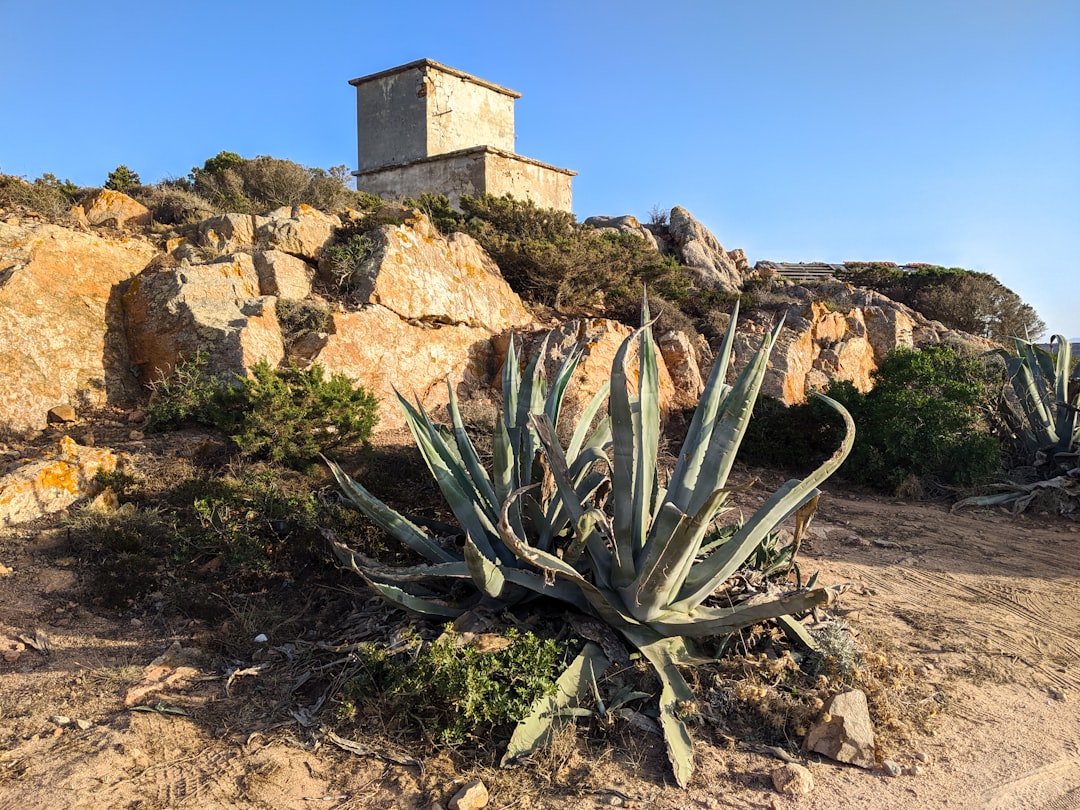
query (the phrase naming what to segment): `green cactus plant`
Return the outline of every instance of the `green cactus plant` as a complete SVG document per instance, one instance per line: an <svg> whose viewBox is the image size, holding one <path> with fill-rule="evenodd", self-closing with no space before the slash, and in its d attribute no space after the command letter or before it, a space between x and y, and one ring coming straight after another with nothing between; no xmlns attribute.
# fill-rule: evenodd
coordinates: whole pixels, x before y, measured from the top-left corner
<svg viewBox="0 0 1080 810"><path fill-rule="evenodd" d="M456 482L443 490L474 509L454 509L467 533L464 560L446 560L405 573L403 581L429 574L471 577L489 598L500 598L510 586L562 600L601 618L639 650L661 678L660 719L677 783L685 787L693 770L693 750L685 720L694 713L694 695L678 668L704 659L694 650L694 639L724 636L765 619L784 617L828 602L831 590L810 585L786 594L725 594L722 600L709 601L789 516L796 515L795 542L797 546L815 507L819 484L837 469L850 450L854 436L852 419L837 402L822 398L842 415L847 431L840 449L808 477L789 481L722 542L705 544L707 533L733 490L726 484L782 323L764 338L761 347L731 385L725 382L734 336L737 306L675 467L664 487L657 467L660 432L659 373L646 304L641 327L623 342L613 362L607 420L586 442L586 429L599 405L594 398L565 450L556 439L558 390L564 389L576 357L563 364L544 408L535 384L523 398L512 355L504 372L505 422L513 429L496 429L494 496L483 487L486 478L477 461L460 450L463 431L455 424L458 454L428 448L437 432L424 413L402 403L413 431L437 479ZM386 507L374 508L362 488L331 464L348 497L433 562L444 550L414 526L385 518ZM395 603L448 616L456 608L379 583L390 578L338 543L338 555ZM789 619L781 622L788 632L808 642L800 624ZM539 466L555 485L542 487L543 477L525 473L528 466ZM628 361L635 346L639 359L633 372ZM610 502L598 495L610 487ZM498 519L492 522L490 508L497 508ZM490 534L494 522L500 544ZM431 464L436 454L445 464Z"/></svg>

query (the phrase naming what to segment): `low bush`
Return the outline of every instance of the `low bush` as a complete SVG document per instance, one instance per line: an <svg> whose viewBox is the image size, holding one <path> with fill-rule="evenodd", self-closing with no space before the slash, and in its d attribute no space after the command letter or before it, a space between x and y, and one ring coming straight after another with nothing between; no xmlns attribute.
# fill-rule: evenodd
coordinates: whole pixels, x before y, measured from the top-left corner
<svg viewBox="0 0 1080 810"><path fill-rule="evenodd" d="M50 173L46 173L31 182L18 177L0 174L0 206L9 206L16 205L24 207L54 219L62 219L67 217L78 193L79 188L69 180L60 181L56 176Z"/></svg>
<svg viewBox="0 0 1080 810"><path fill-rule="evenodd" d="M988 483L1001 469L1001 447L985 421L990 398L985 368L979 360L964 357L948 346L931 346L920 350L898 349L888 355L874 374L874 387L868 394L859 393L850 382L833 382L826 392L850 410L858 426L854 449L838 474L892 493L912 477L926 486L973 487Z"/></svg>
<svg viewBox="0 0 1080 810"><path fill-rule="evenodd" d="M172 374L155 384L149 407L149 427L152 431L173 429L187 422L201 423L222 430L236 446L242 456L279 462L298 467L314 461L321 452L360 444L368 438L376 422L377 399L339 373L325 380L323 368L317 364L301 370L294 363L283 369L273 369L265 361L254 364L249 378L238 378L235 385L229 385L206 373L207 355L201 352L178 365Z"/></svg>
<svg viewBox="0 0 1080 810"><path fill-rule="evenodd" d="M492 735L508 737L513 725L525 717L537 699L555 691L555 681L565 662L565 645L512 629L497 637L492 649L485 650L474 644L466 644L448 628L442 639L425 643L414 637L409 644L392 651L381 645L362 645L358 652L359 670L346 684L339 698L338 721L352 725L361 724L364 718L377 717L386 727L420 727L425 736L442 744L456 745L472 741L488 745Z"/></svg>
<svg viewBox="0 0 1080 810"><path fill-rule="evenodd" d="M362 269L364 264L373 254L375 246L371 238L356 226L350 226L338 230L334 242L325 248L320 263L320 269L324 277L328 279L332 288L331 292L348 298L357 291L363 278Z"/></svg>

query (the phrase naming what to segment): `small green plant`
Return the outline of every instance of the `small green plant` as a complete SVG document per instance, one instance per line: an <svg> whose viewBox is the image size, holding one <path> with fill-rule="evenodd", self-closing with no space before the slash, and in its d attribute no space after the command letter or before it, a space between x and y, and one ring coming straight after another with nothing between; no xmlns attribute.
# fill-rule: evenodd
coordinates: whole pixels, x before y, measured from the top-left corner
<svg viewBox="0 0 1080 810"><path fill-rule="evenodd" d="M402 202L405 206L418 209L428 216L437 230L446 235L465 230L465 217L452 207L447 196L439 194L423 193L417 198L407 198Z"/></svg>
<svg viewBox="0 0 1080 810"><path fill-rule="evenodd" d="M204 350L199 350L189 357L181 359L169 375L163 374L150 385L151 393L148 408L147 429L152 432L173 430L188 422L192 422L215 425L215 402L223 386L218 380L207 373L209 354Z"/></svg>
<svg viewBox="0 0 1080 810"><path fill-rule="evenodd" d="M154 430L174 429L186 422L202 423L219 429L226 434L244 456L302 466L315 460L321 452L362 443L369 437L377 419L377 399L342 374L333 374L326 380L323 368L316 363L302 370L293 363L276 370L263 360L251 367L251 377L238 377L234 385L227 385L206 372L208 354L199 351L191 358L178 364L173 373L154 384L150 402L148 428Z"/></svg>
<svg viewBox="0 0 1080 810"><path fill-rule="evenodd" d="M338 292L348 295L357 291L365 278L363 271L364 263L374 254L375 246L371 238L364 232L346 232L338 236L338 241L326 247L319 267L327 270L334 286Z"/></svg>
<svg viewBox="0 0 1080 810"><path fill-rule="evenodd" d="M360 444L369 437L376 422L377 399L342 374L333 374L326 380L323 368L316 363L302 370L293 363L283 369L273 369L264 360L251 367L251 377L242 379L239 386L222 390L219 399L224 413L219 417L219 424L244 455L292 465L302 465L316 460L320 454L340 447Z"/></svg>
<svg viewBox="0 0 1080 810"><path fill-rule="evenodd" d="M442 638L428 643L415 638L403 649L392 650L377 644L362 645L358 653L360 670L346 683L340 697L338 720L347 723L358 723L367 714L379 715L385 724L420 725L426 735L444 745L457 745L471 741L484 741L492 735L508 736L510 729L527 715L535 700L554 691L555 679L564 665L565 644L510 628L490 652L466 642L448 627Z"/></svg>
<svg viewBox="0 0 1080 810"><path fill-rule="evenodd" d="M275 308L285 344L290 346L309 334L317 334L331 332L332 317L328 308L324 305L313 301L278 298Z"/></svg>
<svg viewBox="0 0 1080 810"><path fill-rule="evenodd" d="M126 193L141 185L141 181L138 174L131 170L125 165L120 165L109 174L104 188L124 193Z"/></svg>

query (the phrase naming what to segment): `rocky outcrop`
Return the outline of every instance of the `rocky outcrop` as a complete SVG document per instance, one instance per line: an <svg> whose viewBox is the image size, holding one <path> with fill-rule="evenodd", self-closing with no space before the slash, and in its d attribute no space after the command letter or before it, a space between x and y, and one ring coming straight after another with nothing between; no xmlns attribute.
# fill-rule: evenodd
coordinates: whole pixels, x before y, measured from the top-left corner
<svg viewBox="0 0 1080 810"><path fill-rule="evenodd" d="M373 305L354 312L334 313L332 333L304 337L295 348L296 353L319 363L330 373L342 373L379 398L377 430L382 431L404 427L405 423L396 399L395 390L410 400L417 399L431 412L448 402L446 387L447 379L464 396L487 385L492 375L492 331L460 324L429 327L411 324L384 306Z"/></svg>
<svg viewBox="0 0 1080 810"><path fill-rule="evenodd" d="M108 189L99 189L83 199L73 210L76 217L90 225L107 225L117 227L145 227L151 225L152 217L150 210L141 203L120 192Z"/></svg>
<svg viewBox="0 0 1080 810"><path fill-rule="evenodd" d="M445 238L436 230L427 217L417 212L400 225L383 225L371 235L375 244L373 255L365 261L359 273L356 295L361 302L384 306L406 321L434 324L462 325L486 330L493 333L526 326L532 322L532 317L501 275L500 269L472 237L458 233Z"/></svg>
<svg viewBox="0 0 1080 810"><path fill-rule="evenodd" d="M825 388L831 380L849 381L863 392L873 387L873 373L888 353L898 348L916 348L945 343L967 352L983 352L993 348L990 342L951 330L878 293L849 287L839 281L810 287L790 286L778 294L794 300L791 304L770 310L757 310L741 320L734 347L733 373L737 373L761 344L764 335L781 314L785 317L785 326L773 351L761 392L790 404L802 403L812 391Z"/></svg>
<svg viewBox="0 0 1080 810"><path fill-rule="evenodd" d="M0 527L23 523L66 508L79 499L96 494L103 488L96 480L98 472L111 472L116 469L119 459L111 450L79 446L71 437L63 436L52 451L47 452L40 458L24 462L0 477Z"/></svg>
<svg viewBox="0 0 1080 810"><path fill-rule="evenodd" d="M79 410L125 401L140 392L136 379L129 373L130 361L124 333L120 296L121 285L144 268L157 251L151 244L138 237L113 239L13 217L0 225L0 380L0 425L20 432L44 428L48 409L65 403Z"/></svg>
<svg viewBox="0 0 1080 810"><path fill-rule="evenodd" d="M659 250L659 244L655 235L632 215L624 215L622 216L595 216L587 218L583 224L599 231L611 230L619 233L632 235L640 237L649 245L655 249Z"/></svg>
<svg viewBox="0 0 1080 810"><path fill-rule="evenodd" d="M275 313L275 298L262 295L254 261L248 253L229 254L212 263L199 265L184 263L178 268L148 270L133 280L123 300L132 364L145 384L169 374L180 359L190 357L200 350L207 352L209 359L208 372L222 379L231 380L262 359L275 366L285 357L282 337Z"/></svg>
<svg viewBox="0 0 1080 810"><path fill-rule="evenodd" d="M699 286L736 293L741 289L744 278L737 265L738 256L733 258L712 233L690 215L686 209L677 206L670 211L667 231L670 236L671 247L681 263L697 272Z"/></svg>

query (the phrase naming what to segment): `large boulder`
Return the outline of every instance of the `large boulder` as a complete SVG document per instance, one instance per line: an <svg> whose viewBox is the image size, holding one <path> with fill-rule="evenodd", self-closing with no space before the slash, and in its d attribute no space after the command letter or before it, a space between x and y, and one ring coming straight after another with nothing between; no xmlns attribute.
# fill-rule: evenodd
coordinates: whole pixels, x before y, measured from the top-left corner
<svg viewBox="0 0 1080 810"><path fill-rule="evenodd" d="M265 218L241 213L227 213L222 215L209 218L199 223L195 231L194 242L197 246L210 249L219 253L229 253L251 249L256 240L255 229L265 222Z"/></svg>
<svg viewBox="0 0 1080 810"><path fill-rule="evenodd" d="M670 211L668 229L672 248L682 264L698 272L700 286L735 293L741 289L743 278L737 263L738 255L734 258L723 247L715 236L689 214L686 209L676 206Z"/></svg>
<svg viewBox="0 0 1080 810"><path fill-rule="evenodd" d="M98 190L81 200L77 212L89 225L109 225L117 227L131 226L136 227L145 227L150 225L152 220L151 212L145 205L118 191L103 188Z"/></svg>
<svg viewBox="0 0 1080 810"><path fill-rule="evenodd" d="M533 319L519 298L504 280L498 267L472 237L457 233L448 238L439 233L426 215L415 212L399 225L385 224L371 234L376 247L359 272L356 295L361 302L385 307L407 321L468 326L495 333L528 325Z"/></svg>
<svg viewBox="0 0 1080 810"><path fill-rule="evenodd" d="M304 204L287 206L272 211L264 217L255 217L255 240L261 246L291 254L310 262L316 262L342 222L336 217Z"/></svg>
<svg viewBox="0 0 1080 810"><path fill-rule="evenodd" d="M395 389L411 401L417 399L431 412L449 401L445 383L449 380L458 394L465 397L487 385L492 376L492 333L485 329L461 325L430 326L419 322L411 323L384 306L372 305L355 312L334 312L331 332L303 337L294 348L296 354L317 361L329 373L341 373L379 398L377 431L384 431L404 427L405 423L397 403Z"/></svg>
<svg viewBox="0 0 1080 810"><path fill-rule="evenodd" d="M57 226L27 221L24 225L0 223L0 380L0 425L20 432L44 428L48 410L63 403L81 409L123 403L140 392L136 379L129 373L130 361L124 333L120 293L122 284L146 267L157 251L151 244L140 238L107 239Z"/></svg>
<svg viewBox="0 0 1080 810"><path fill-rule="evenodd" d="M312 291L312 282L315 272L314 268L302 260L290 254L276 250L258 251L253 254L254 266L258 276L261 294L299 300L308 297Z"/></svg>
<svg viewBox="0 0 1080 810"><path fill-rule="evenodd" d="M148 383L169 374L180 359L192 357L201 349L209 355L208 373L228 381L262 359L274 366L285 357L282 336L275 312L275 298L260 295L260 281L250 254L240 253L225 256L210 264L194 265L184 263L175 268L148 270L133 280L124 298L125 323L130 344L133 365L143 382Z"/></svg>

